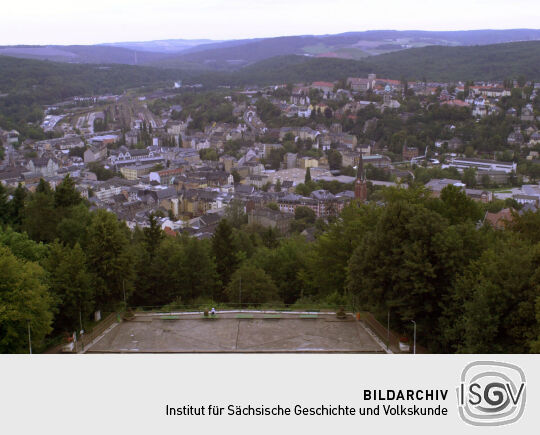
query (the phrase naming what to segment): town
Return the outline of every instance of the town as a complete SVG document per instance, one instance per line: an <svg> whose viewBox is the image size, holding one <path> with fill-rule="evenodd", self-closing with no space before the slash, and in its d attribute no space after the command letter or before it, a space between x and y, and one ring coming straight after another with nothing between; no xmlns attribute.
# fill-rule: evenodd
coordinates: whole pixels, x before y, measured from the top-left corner
<svg viewBox="0 0 540 435"><path fill-rule="evenodd" d="M406 188L412 183L422 183L436 196L449 184L462 188L470 198L488 204L487 221L499 227L502 220L511 219L509 208L536 210L540 200L540 186L535 182L540 175L539 83L524 82L440 83L410 82L379 78L374 73L365 78L350 77L341 81L210 91L176 83L173 87L152 92L75 98L49 106L40 127L51 137L41 141L24 138L15 130L0 132L3 148L0 181L6 186L34 191L42 178L54 189L67 175L74 180L77 189L93 208L112 211L131 228L148 226L149 214L159 215L161 228L171 234L184 232L199 237L209 237L231 203L238 203L251 223L289 233L297 207L307 207L320 219L337 216L350 200L377 198L377 190L390 186ZM354 193L356 176L365 177L367 190ZM356 174L362 161L363 173ZM496 121L497 129L488 129Z"/></svg>
<svg viewBox="0 0 540 435"><path fill-rule="evenodd" d="M0 201L5 227L0 240L25 261L37 262L49 273L46 283L57 296L45 306L62 306L51 327L52 309L45 309L34 339L45 347L48 339L98 322L103 312L122 311L126 320L151 319L144 311L200 310L208 318L215 318L214 306L243 308L267 306L273 309L311 310L299 318L317 318L313 311L324 307L346 320L345 307L377 333L379 343L366 331L358 338L356 330L329 330L319 324L320 334L335 344L327 349L343 352L417 351L417 322L421 338L418 349L424 352L492 352L495 329L477 334L479 318L461 324L483 303L473 269L494 266L508 257L521 264L514 251L527 252L527 270L534 271L535 255L528 245L538 238L535 221L540 203L540 83L519 78L500 81L431 82L369 76L345 77L340 80L254 86L213 86L178 80L159 86L131 88L121 93L72 97L42 107L44 116L24 126L24 131L6 128L1 131ZM529 308L514 315L531 326L526 334L507 329L497 349L524 352L535 350L534 295L527 292L527 273L520 288ZM220 349L249 352L258 349L256 333L232 344L229 337L240 318L253 318L253 314L221 319ZM135 323L129 324L88 351L103 352L129 349ZM173 352L214 351L201 341L197 346L172 340L161 344ZM83 341L83 332L70 334L62 340L89 345L99 327ZM292 317L275 324L276 337L283 336ZM279 351L288 345L275 339L266 351ZM163 351L149 338L144 351ZM489 306L497 324L503 323L497 308ZM26 339L23 324L15 350ZM513 297L505 296L507 310L513 310ZM506 253L498 259L489 256L493 249ZM140 334L151 334L151 325L146 323ZM23 252L18 243L36 243ZM102 325L109 325L117 319L112 313ZM260 319L284 316L273 311ZM345 346L343 336L357 337ZM514 247L513 239L526 240Z"/></svg>

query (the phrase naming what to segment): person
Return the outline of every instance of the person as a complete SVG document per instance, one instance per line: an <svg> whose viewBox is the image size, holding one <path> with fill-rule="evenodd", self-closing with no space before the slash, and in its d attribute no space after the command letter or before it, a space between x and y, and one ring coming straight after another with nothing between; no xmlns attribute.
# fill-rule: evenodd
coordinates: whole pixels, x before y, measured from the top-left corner
<svg viewBox="0 0 540 435"><path fill-rule="evenodd" d="M214 316L215 316L216 312L215 308L213 307L210 312L211 315Z"/></svg>

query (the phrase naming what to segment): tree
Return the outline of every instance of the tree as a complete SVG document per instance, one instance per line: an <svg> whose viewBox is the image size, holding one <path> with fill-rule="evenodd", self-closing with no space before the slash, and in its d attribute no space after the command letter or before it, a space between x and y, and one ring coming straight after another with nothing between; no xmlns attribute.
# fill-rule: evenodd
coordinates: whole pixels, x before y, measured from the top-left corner
<svg viewBox="0 0 540 435"><path fill-rule="evenodd" d="M377 313L386 312L390 307L401 327L408 327L409 320L413 319L417 322L419 330L434 331L437 327L437 321L441 310L439 304L444 291L439 284L439 269L445 266L437 261L437 252L432 239L444 229L446 224L437 213L427 209L421 205L398 201L387 205L373 232L367 233L355 250L350 260L347 286L350 292L357 297L363 307L373 310Z"/></svg>
<svg viewBox="0 0 540 435"><path fill-rule="evenodd" d="M311 181L311 179L310 168L308 168L310 167L306 168L305 178L305 182L306 184Z"/></svg>
<svg viewBox="0 0 540 435"><path fill-rule="evenodd" d="M230 281L232 275L238 266L239 261L236 254L237 254L233 240L232 229L231 225L226 219L222 219L219 223L212 237L212 251L216 262L218 274L223 285L227 286Z"/></svg>
<svg viewBox="0 0 540 435"><path fill-rule="evenodd" d="M230 223L232 227L237 228L241 227L248 222L248 217L245 211L245 207L243 203L239 200L233 199L226 208L225 213L225 217Z"/></svg>
<svg viewBox="0 0 540 435"><path fill-rule="evenodd" d="M92 278L86 268L86 258L83 251L78 243L72 248L56 242L50 245L50 253L45 266L49 273L50 290L55 299L56 304L58 308L54 323L57 330L71 332L85 326L80 324L92 311L94 298L92 283Z"/></svg>
<svg viewBox="0 0 540 435"><path fill-rule="evenodd" d="M328 160L330 169L333 170L337 170L341 169L342 163L342 157L341 153L336 150L331 149L327 151Z"/></svg>
<svg viewBox="0 0 540 435"><path fill-rule="evenodd" d="M453 185L447 185L441 192L440 198L441 202L437 202L440 206L436 208L438 212L449 220L451 224L463 223L467 221L471 221L475 223L483 217L483 211L479 204L467 196L463 190Z"/></svg>
<svg viewBox="0 0 540 435"><path fill-rule="evenodd" d="M303 278L308 272L306 266L308 252L310 251L310 246L303 237L293 237L291 238L283 239L276 248L272 249L264 248L259 248L252 258L251 263L265 271L276 285L279 293L279 299L290 305L306 294L306 284Z"/></svg>
<svg viewBox="0 0 540 435"><path fill-rule="evenodd" d="M149 226L143 229L145 250L147 252L149 260L151 260L154 258L156 251L164 237L163 232L159 224L157 216L152 213L149 216Z"/></svg>
<svg viewBox="0 0 540 435"><path fill-rule="evenodd" d="M182 243L183 255L182 260L178 266L178 273L182 280L182 297L184 300L191 301L198 298L207 299L214 299L218 292L220 285L219 276L216 269L216 263L212 255L211 245L205 241L201 241L194 238L185 238L180 242Z"/></svg>
<svg viewBox="0 0 540 435"><path fill-rule="evenodd" d="M0 246L0 353L27 353L29 348L28 337L29 328L34 349L38 348L47 334L52 330L51 325L53 317L52 310L52 300L47 290L45 271L36 263L19 259L6 246Z"/></svg>
<svg viewBox="0 0 540 435"><path fill-rule="evenodd" d="M246 263L239 268L232 276L230 283L226 286L225 294L230 302L242 304L253 304L274 303L279 301L279 296L277 287L270 277L266 274L264 270L255 266Z"/></svg>
<svg viewBox="0 0 540 435"><path fill-rule="evenodd" d="M313 249L307 253L307 264L308 272L303 277L306 282L306 287L311 289L314 295L324 297L336 291L342 294L345 292L345 285L348 264L351 256L365 235L376 226L382 211L380 207L354 202L343 209L340 219L331 224L329 230L320 236L313 245Z"/></svg>
<svg viewBox="0 0 540 435"><path fill-rule="evenodd" d="M122 300L125 288L129 295L131 284L133 259L128 247L128 240L125 225L118 222L116 216L103 210L98 210L94 216L88 231L88 241L86 249L88 269L95 275L96 302L97 308L104 308Z"/></svg>
<svg viewBox="0 0 540 435"><path fill-rule="evenodd" d="M240 182L242 178L236 169L234 169L231 171L231 175L233 176L234 183L236 184L240 183Z"/></svg>
<svg viewBox="0 0 540 435"><path fill-rule="evenodd" d="M462 175L462 180L467 186L467 187L471 188L476 186L476 169L474 168L465 168Z"/></svg>
<svg viewBox="0 0 540 435"><path fill-rule="evenodd" d="M75 183L68 173L64 178L62 182L57 186L54 195L54 202L56 208L66 208L74 206L79 204L82 200L80 194L75 187Z"/></svg>
<svg viewBox="0 0 540 435"><path fill-rule="evenodd" d="M538 336L540 326L536 317L536 304L540 294L538 283L540 276L540 248L537 244L533 249L527 242L518 242L511 240L501 242L489 249L477 260L472 263L457 281L455 288L455 304L461 308L461 313L454 321L455 328L453 336L457 342L457 351L467 353L524 353L532 351Z"/></svg>
<svg viewBox="0 0 540 435"><path fill-rule="evenodd" d="M58 221L58 213L55 207L54 195L47 183L40 183L39 188L35 193L30 196L25 209L22 227L34 241L51 242L56 238L56 228Z"/></svg>
<svg viewBox="0 0 540 435"><path fill-rule="evenodd" d="M22 223L24 214L25 202L27 195L26 189L19 183L13 195L13 197L9 204L9 220L16 230L20 227Z"/></svg>
<svg viewBox="0 0 540 435"><path fill-rule="evenodd" d="M281 192L282 186L281 180L279 178L276 182L275 187L275 192Z"/></svg>
<svg viewBox="0 0 540 435"><path fill-rule="evenodd" d="M9 219L9 207L7 190L6 189L2 183L0 183L0 226L7 223Z"/></svg>

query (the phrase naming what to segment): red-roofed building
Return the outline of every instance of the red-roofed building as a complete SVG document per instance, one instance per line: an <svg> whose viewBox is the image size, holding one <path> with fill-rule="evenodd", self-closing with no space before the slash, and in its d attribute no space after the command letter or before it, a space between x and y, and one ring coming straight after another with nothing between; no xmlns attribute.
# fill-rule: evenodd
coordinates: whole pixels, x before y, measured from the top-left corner
<svg viewBox="0 0 540 435"><path fill-rule="evenodd" d="M328 92L332 92L334 88L334 83L330 82L316 81L318 82L313 82L311 86L312 89L318 89L323 92L328 93Z"/></svg>
<svg viewBox="0 0 540 435"><path fill-rule="evenodd" d="M507 208L495 213L486 212L484 223L490 224L493 228L498 229L505 229L513 220L513 211L511 208Z"/></svg>

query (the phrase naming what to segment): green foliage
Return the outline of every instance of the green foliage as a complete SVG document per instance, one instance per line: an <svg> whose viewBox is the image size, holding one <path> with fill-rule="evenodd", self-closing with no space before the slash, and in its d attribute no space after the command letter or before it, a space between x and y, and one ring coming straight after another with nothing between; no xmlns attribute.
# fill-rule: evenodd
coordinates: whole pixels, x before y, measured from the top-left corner
<svg viewBox="0 0 540 435"><path fill-rule="evenodd" d="M13 254L10 249L4 246L0 246L0 353L28 353L28 328L30 328L34 349L39 348L45 337L51 330L53 301L48 292L45 271L36 263L19 259Z"/></svg>
<svg viewBox="0 0 540 435"><path fill-rule="evenodd" d="M81 203L82 199L79 192L75 189L75 183L72 178L68 174L63 180L56 188L54 196L54 203L56 208L65 208L75 206Z"/></svg>
<svg viewBox="0 0 540 435"><path fill-rule="evenodd" d="M248 223L248 217L245 211L244 203L238 200L234 199L229 204L226 208L225 217L232 227L239 228Z"/></svg>
<svg viewBox="0 0 540 435"><path fill-rule="evenodd" d="M218 160L218 155L216 150L212 148L207 148L199 151L199 153L201 160L205 160L216 161Z"/></svg>
<svg viewBox="0 0 540 435"><path fill-rule="evenodd" d="M237 268L239 263L233 239L232 226L226 219L222 219L219 223L212 238L212 250L214 257L216 260L217 271L221 281L224 286L227 286L231 279L231 276Z"/></svg>
<svg viewBox="0 0 540 435"><path fill-rule="evenodd" d="M97 210L88 229L88 239L86 250L89 271L95 275L96 306L101 309L109 307L116 302L123 300L124 287L129 296L133 274L132 254L128 249L128 239L125 225L118 222L115 215L102 210Z"/></svg>
<svg viewBox="0 0 540 435"><path fill-rule="evenodd" d="M112 170L108 169L96 162L95 162L88 164L89 171L95 173L98 180L101 181L105 181L109 179L114 177L115 174Z"/></svg>
<svg viewBox="0 0 540 435"><path fill-rule="evenodd" d="M341 169L342 163L342 158L341 153L335 150L331 149L327 151L327 155L329 164L331 170L337 170Z"/></svg>
<svg viewBox="0 0 540 435"><path fill-rule="evenodd" d="M310 182L311 180L310 168L308 168L310 167L306 168L305 178L305 182L306 184Z"/></svg>
<svg viewBox="0 0 540 435"><path fill-rule="evenodd" d="M539 328L535 316L535 305L540 294L538 283L540 276L540 251L538 245L533 249L525 242L508 241L500 243L496 249L488 249L478 260L473 262L456 282L455 291L455 303L463 306L463 313L454 329L449 329L448 334L459 352L470 353L523 353L531 351L535 341L539 338Z"/></svg>
<svg viewBox="0 0 540 435"><path fill-rule="evenodd" d="M279 303L279 296L277 288L271 277L267 275L263 269L254 266L247 263L234 272L229 283L226 288L225 293L230 302L246 303L248 304Z"/></svg>
<svg viewBox="0 0 540 435"><path fill-rule="evenodd" d="M50 245L50 252L44 267L49 273L49 281L50 291L58 307L54 322L55 330L70 332L80 329L80 322L92 312L94 295L91 276L86 269L86 258L83 251L78 243L72 248L63 245L57 242Z"/></svg>

